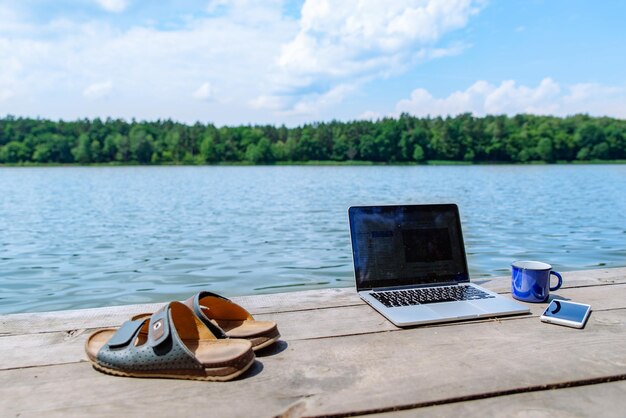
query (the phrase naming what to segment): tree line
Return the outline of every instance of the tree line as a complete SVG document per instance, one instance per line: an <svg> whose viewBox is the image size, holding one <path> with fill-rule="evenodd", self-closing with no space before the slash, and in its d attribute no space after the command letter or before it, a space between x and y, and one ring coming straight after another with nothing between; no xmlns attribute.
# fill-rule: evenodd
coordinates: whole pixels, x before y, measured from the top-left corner
<svg viewBox="0 0 626 418"><path fill-rule="evenodd" d="M490 162L521 163L540 161L551 163L559 161L626 160L626 121L607 117L592 117L582 114L565 117L542 116L523 114L514 116L498 115L479 117L467 113L452 117L415 117L408 114L373 121L359 120L346 122L336 121L308 124L291 128L267 125L223 126L199 123L188 125L169 120L147 121L126 121L121 119L57 121L9 116L0 119L0 163L16 164L31 163L83 164L104 163L143 164L202 164L237 163L270 164L284 162L331 161L366 161L384 163L420 163L435 160L461 161L473 163Z"/></svg>

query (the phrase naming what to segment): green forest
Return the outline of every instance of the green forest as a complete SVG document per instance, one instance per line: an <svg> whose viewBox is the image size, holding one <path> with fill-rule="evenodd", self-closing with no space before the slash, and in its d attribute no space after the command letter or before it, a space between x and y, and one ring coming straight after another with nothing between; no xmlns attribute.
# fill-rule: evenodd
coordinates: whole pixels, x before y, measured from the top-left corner
<svg viewBox="0 0 626 418"><path fill-rule="evenodd" d="M468 113L453 117L432 117L420 118L404 114L397 118L385 118L374 121L359 120L346 122L336 121L308 124L291 128L267 125L225 126L198 123L189 125L169 120L147 121L127 121L119 119L85 119L73 121L57 121L9 116L0 119L0 164L94 164L105 163L128 164L258 164L326 162L423 163L435 161L454 161L470 163L519 163L542 162L550 163L598 160L626 160L626 121L607 117L591 117L583 114L566 117L541 116L525 114L511 116L500 115L476 117Z"/></svg>

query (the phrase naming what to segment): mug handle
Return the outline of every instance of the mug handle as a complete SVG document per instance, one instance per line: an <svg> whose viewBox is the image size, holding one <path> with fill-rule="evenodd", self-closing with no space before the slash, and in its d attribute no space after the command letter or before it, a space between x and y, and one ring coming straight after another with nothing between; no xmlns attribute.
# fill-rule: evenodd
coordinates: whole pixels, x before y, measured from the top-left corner
<svg viewBox="0 0 626 418"><path fill-rule="evenodd" d="M563 281L562 277L559 272L554 271L550 271L551 276L552 275L555 275L558 279L558 284L554 287L549 287L550 291L554 291L559 289L562 285Z"/></svg>

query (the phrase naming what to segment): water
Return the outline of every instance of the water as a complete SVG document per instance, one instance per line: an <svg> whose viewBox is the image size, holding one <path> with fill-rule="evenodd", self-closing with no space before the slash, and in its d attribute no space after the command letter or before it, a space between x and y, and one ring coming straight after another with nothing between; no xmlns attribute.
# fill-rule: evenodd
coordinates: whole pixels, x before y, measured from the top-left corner
<svg viewBox="0 0 626 418"><path fill-rule="evenodd" d="M516 259L535 259L549 262L562 271L626 265L626 166L622 165L556 166L473 166L255 167L98 167L0 168L0 313L57 310L182 299L204 288L229 296L354 285L347 217L349 205L456 202L460 207L470 270L474 278L509 274L509 264Z"/></svg>

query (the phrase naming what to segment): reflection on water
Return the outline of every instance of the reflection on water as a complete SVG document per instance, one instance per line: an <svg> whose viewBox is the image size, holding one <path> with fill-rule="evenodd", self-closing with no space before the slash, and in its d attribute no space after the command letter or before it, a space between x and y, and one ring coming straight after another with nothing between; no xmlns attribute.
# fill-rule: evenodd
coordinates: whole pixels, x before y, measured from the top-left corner
<svg viewBox="0 0 626 418"><path fill-rule="evenodd" d="M352 205L455 202L460 206L471 277L506 275L513 260L534 259L549 262L561 271L626 265L626 166L574 166L569 166L265 167L116 167L0 168L0 313L43 311L172 300L186 297L204 288L230 296L354 285L346 208Z"/></svg>

